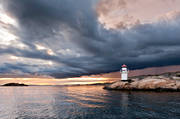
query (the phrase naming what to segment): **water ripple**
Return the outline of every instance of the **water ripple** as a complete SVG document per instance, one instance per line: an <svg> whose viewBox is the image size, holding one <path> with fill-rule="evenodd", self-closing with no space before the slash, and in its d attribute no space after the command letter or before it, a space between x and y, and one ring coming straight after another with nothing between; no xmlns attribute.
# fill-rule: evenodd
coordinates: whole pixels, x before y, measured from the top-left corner
<svg viewBox="0 0 180 119"><path fill-rule="evenodd" d="M0 119L135 119L133 118L142 119L148 118L169 119L180 119L180 93L168 93L146 92L123 92L102 90L102 86L70 86L66 87L60 86L30 86L28 87L0 87Z"/></svg>

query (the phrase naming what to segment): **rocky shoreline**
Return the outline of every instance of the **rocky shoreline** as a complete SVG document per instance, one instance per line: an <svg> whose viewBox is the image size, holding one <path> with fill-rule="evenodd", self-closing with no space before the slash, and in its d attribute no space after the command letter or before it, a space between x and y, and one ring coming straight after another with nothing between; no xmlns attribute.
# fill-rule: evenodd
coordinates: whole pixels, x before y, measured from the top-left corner
<svg viewBox="0 0 180 119"><path fill-rule="evenodd" d="M113 83L105 86L104 89L113 90L121 90L142 91L180 91L180 82L179 77L165 74L157 76L143 76L131 78L129 82L119 81Z"/></svg>

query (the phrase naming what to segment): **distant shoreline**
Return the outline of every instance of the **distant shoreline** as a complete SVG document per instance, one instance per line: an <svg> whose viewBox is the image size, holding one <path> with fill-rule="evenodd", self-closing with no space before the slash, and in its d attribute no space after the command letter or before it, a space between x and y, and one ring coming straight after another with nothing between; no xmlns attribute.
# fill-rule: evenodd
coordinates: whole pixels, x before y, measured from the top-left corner
<svg viewBox="0 0 180 119"><path fill-rule="evenodd" d="M7 83L5 84L1 85L3 86L28 86L28 85L21 83Z"/></svg>
<svg viewBox="0 0 180 119"><path fill-rule="evenodd" d="M21 86L68 86L66 87L71 86L104 86L112 83L102 83L88 84L81 84L67 85L34 85L20 84L16 83L17 84L19 85L6 85L9 84L8 82L7 84L1 85L0 86L7 87L5 86L9 87L13 86L11 87L16 86L16 87ZM15 83L14 83L14 84L15 84Z"/></svg>

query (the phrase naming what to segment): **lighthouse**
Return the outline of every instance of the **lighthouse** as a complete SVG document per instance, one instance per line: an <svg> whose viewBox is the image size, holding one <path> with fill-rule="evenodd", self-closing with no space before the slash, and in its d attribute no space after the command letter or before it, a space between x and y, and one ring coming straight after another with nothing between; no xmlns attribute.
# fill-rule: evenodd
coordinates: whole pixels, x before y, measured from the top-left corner
<svg viewBox="0 0 180 119"><path fill-rule="evenodd" d="M126 65L124 63L122 66L121 72L120 70L121 74L121 81L128 81L128 70Z"/></svg>

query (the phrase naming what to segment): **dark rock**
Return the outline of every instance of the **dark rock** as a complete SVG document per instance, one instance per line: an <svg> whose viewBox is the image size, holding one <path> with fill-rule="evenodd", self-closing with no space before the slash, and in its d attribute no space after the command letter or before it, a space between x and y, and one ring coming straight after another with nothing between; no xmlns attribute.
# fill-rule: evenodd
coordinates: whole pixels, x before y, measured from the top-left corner
<svg viewBox="0 0 180 119"><path fill-rule="evenodd" d="M13 83L8 83L3 85L4 86L29 86L25 84Z"/></svg>

